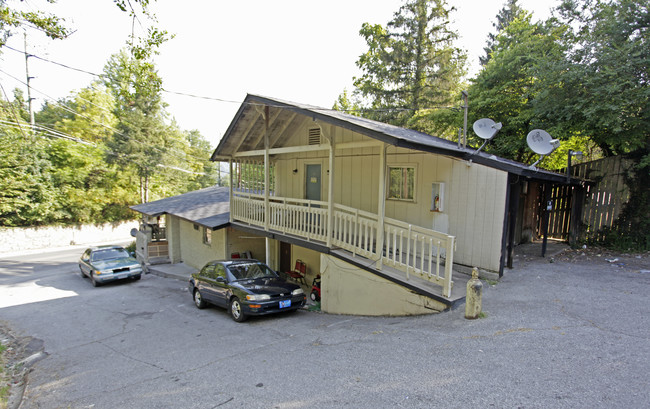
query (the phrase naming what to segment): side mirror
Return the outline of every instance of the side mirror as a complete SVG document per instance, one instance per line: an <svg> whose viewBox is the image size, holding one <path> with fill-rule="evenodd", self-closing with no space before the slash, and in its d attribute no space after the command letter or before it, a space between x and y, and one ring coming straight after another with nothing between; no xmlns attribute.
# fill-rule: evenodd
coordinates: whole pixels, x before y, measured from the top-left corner
<svg viewBox="0 0 650 409"><path fill-rule="evenodd" d="M227 281L224 276L218 276L216 279L217 282L224 283L224 284L228 282Z"/></svg>

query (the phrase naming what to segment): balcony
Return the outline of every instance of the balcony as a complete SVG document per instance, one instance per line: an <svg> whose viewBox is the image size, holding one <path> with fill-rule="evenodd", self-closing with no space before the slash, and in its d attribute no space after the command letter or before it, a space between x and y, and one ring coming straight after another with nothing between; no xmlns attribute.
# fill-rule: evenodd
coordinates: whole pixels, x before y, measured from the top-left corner
<svg viewBox="0 0 650 409"><path fill-rule="evenodd" d="M298 237L308 241L313 241L332 249L342 249L349 252L354 256L360 256L374 261L376 268L380 269L384 266L392 267L402 273L404 279L408 280L414 275L442 287L442 294L446 297L451 297L453 256L455 249L455 237L436 231L408 224L398 220L386 218L380 223L378 215L338 204L334 204L330 210L328 202L269 196L267 209L264 195L260 194L233 191L230 208L232 220L244 223L264 229Z"/></svg>

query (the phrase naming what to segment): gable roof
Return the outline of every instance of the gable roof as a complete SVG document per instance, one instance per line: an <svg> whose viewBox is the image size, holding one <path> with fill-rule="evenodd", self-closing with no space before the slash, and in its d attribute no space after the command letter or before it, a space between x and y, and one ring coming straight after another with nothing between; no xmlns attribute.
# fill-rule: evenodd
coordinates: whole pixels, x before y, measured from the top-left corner
<svg viewBox="0 0 650 409"><path fill-rule="evenodd" d="M142 204L131 206L130 208L138 212L146 215L155 217L165 214L170 214L214 230L229 226L229 188L214 186L159 200Z"/></svg>
<svg viewBox="0 0 650 409"><path fill-rule="evenodd" d="M261 112L264 107L269 107L274 111L270 132L285 130L295 116L299 114L361 134L393 146L400 147L458 158L533 179L566 184L566 175L540 169L531 169L528 165L482 152L475 154L476 149L468 147L464 148L455 142L416 131L352 115L339 111L272 98L248 94L239 109L212 156L211 160L228 160L239 150L253 150L264 149L260 145L265 125Z"/></svg>

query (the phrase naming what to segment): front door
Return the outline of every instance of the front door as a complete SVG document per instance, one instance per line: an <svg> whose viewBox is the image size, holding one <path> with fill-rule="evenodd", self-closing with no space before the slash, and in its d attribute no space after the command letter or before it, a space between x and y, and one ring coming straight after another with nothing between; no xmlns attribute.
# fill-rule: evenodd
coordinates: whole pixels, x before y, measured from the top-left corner
<svg viewBox="0 0 650 409"><path fill-rule="evenodd" d="M307 164L306 167L306 186L305 190L306 194L306 199L310 200L321 201L321 164Z"/></svg>
<svg viewBox="0 0 650 409"><path fill-rule="evenodd" d="M291 258L291 244L284 242L280 242L280 271L283 272L292 271Z"/></svg>

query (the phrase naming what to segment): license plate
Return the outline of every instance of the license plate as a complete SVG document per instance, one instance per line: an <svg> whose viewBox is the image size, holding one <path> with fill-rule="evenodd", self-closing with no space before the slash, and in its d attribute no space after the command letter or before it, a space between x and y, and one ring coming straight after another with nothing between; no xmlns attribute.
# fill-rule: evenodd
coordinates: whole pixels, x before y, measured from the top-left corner
<svg viewBox="0 0 650 409"><path fill-rule="evenodd" d="M127 277L129 275L127 274L118 274L117 277L117 279L123 279Z"/></svg>
<svg viewBox="0 0 650 409"><path fill-rule="evenodd" d="M279 308L286 308L291 306L291 300L284 300L279 302Z"/></svg>

